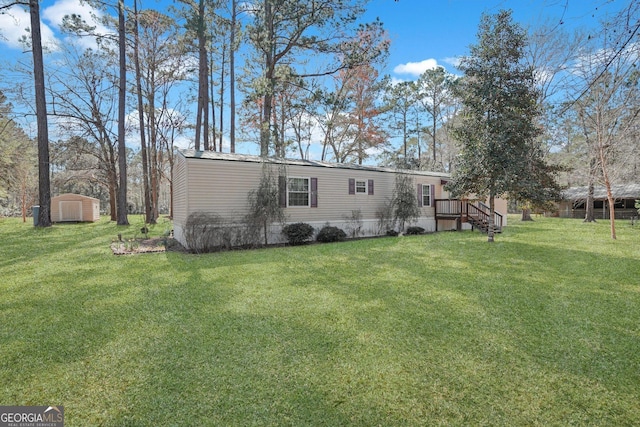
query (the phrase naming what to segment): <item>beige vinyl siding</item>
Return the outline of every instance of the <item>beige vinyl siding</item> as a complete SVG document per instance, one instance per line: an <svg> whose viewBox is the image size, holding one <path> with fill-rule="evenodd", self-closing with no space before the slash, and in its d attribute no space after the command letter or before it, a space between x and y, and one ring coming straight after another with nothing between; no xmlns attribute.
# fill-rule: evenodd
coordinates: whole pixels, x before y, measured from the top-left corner
<svg viewBox="0 0 640 427"><path fill-rule="evenodd" d="M188 158L188 213L203 211L215 213L224 217L232 217L242 216L247 212L248 202L248 193L259 186L261 175L261 164L255 163L232 161L218 161L212 162L212 160Z"/></svg>
<svg viewBox="0 0 640 427"><path fill-rule="evenodd" d="M303 207L287 207L286 211L290 222L311 222L340 220L351 216L352 211L360 210L363 219L376 219L376 212L383 207L393 188L394 176L390 173L307 166L291 165L287 167L287 176L317 178L317 208ZM374 194L363 193L349 194L349 178L366 182L370 179L374 181Z"/></svg>
<svg viewBox="0 0 640 427"><path fill-rule="evenodd" d="M187 160L180 152L176 157L176 159L173 170L173 192L172 196L173 206L173 221L182 224L185 222L188 215L188 197L189 191L187 169Z"/></svg>
<svg viewBox="0 0 640 427"><path fill-rule="evenodd" d="M364 220L377 220L377 213L391 198L394 190L396 173L383 171L348 169L290 164L283 167L271 165L275 178L284 173L288 177L317 178L317 207L301 206L286 207L285 211L289 222L327 222L344 219L351 216L352 211L359 210ZM174 218L175 222L184 222L189 213L200 211L212 212L225 217L237 217L245 214L248 207L248 193L258 188L262 173L262 164L252 161L214 160L180 156L175 169ZM368 182L373 179L374 194L364 193L349 194L349 179ZM414 183L431 184L436 185L436 198L441 193L440 179L436 177L415 175ZM423 217L434 217L434 207L425 207L420 209Z"/></svg>

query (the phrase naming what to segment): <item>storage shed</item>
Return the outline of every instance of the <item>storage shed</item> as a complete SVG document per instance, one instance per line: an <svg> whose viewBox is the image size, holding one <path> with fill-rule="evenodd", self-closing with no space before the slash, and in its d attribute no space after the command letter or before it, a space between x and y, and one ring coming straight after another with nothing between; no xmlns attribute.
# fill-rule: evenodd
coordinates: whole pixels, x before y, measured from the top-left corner
<svg viewBox="0 0 640 427"><path fill-rule="evenodd" d="M51 198L51 218L52 222L94 222L100 220L100 203L99 199L94 198L82 195L69 193L56 196Z"/></svg>

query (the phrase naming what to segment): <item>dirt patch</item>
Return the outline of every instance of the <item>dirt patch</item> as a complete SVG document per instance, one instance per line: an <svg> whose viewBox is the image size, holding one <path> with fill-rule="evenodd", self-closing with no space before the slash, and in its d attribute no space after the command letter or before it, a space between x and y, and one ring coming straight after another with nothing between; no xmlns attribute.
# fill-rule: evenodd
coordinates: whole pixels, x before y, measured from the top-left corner
<svg viewBox="0 0 640 427"><path fill-rule="evenodd" d="M111 249L114 255L127 255L149 253L159 253L169 251L184 251L184 249L174 238L168 238L163 237L159 238L139 239L130 239L119 241L111 242Z"/></svg>

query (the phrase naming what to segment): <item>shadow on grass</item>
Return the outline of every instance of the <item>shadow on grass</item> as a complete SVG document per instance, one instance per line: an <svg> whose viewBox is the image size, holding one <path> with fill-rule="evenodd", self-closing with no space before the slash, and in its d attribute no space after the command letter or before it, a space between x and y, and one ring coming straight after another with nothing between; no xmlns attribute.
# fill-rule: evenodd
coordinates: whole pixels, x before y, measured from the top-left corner
<svg viewBox="0 0 640 427"><path fill-rule="evenodd" d="M626 252L609 255L559 245L555 249L532 239L550 227L541 223L539 231L522 233L528 226L506 232L491 246L478 233L457 233L204 255L169 253L120 258L107 254L106 229L85 240L76 235L59 236L31 262L19 261L30 273L3 288L0 371L0 400L15 404L56 401L66 405L69 425L290 425L631 424L640 417L637 395L640 360L637 351L640 295L637 282L639 264Z"/></svg>

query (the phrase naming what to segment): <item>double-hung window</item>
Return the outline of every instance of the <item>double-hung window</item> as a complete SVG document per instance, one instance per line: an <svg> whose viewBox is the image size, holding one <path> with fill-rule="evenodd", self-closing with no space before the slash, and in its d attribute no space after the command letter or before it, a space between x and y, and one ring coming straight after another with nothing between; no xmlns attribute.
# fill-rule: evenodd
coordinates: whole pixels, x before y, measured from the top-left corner
<svg viewBox="0 0 640 427"><path fill-rule="evenodd" d="M374 179L362 180L357 180L354 178L348 178L348 194L350 195L363 194L374 195Z"/></svg>
<svg viewBox="0 0 640 427"><path fill-rule="evenodd" d="M288 199L287 206L310 206L310 178L290 177L287 184L287 195Z"/></svg>
<svg viewBox="0 0 640 427"><path fill-rule="evenodd" d="M422 196L423 200L422 202L422 206L431 206L431 185L425 184L423 187Z"/></svg>
<svg viewBox="0 0 640 427"><path fill-rule="evenodd" d="M435 186L428 184L418 184L417 188L418 192L418 201L419 207L429 207L433 206L434 202L435 191Z"/></svg>

